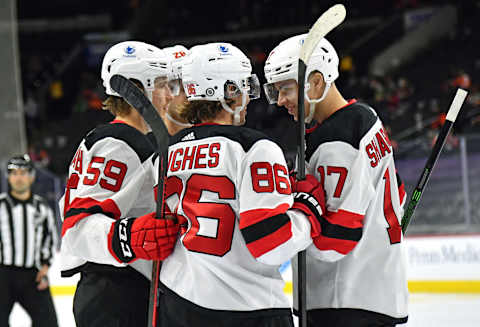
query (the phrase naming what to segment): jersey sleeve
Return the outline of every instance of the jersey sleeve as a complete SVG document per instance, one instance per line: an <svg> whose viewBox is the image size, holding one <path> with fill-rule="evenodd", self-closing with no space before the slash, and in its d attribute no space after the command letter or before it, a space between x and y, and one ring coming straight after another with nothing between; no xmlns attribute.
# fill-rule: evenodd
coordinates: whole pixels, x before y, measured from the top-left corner
<svg viewBox="0 0 480 327"><path fill-rule="evenodd" d="M282 151L275 143L267 140L258 140L246 154L240 170L243 174L239 177L240 229L250 253L260 262L272 265L281 264L289 259L299 251L304 249L311 243L310 232L310 225L305 216L299 212L288 212L293 203L287 167Z"/></svg>
<svg viewBox="0 0 480 327"><path fill-rule="evenodd" d="M365 159L363 153L346 142L334 141L321 144L312 157L308 165L310 173L314 174L323 185L326 193L326 212L321 218L321 235L313 241L315 247L310 247L308 252L319 259L326 261L336 261L342 258L354 249L362 237L365 214L370 202L375 197L375 192L368 167L369 161Z"/></svg>
<svg viewBox="0 0 480 327"><path fill-rule="evenodd" d="M60 207L63 214L62 239L62 251L90 262L120 266L126 265L113 258L108 249L108 233L112 223L116 219L146 214L147 210L151 210L150 205L145 201L143 208L136 205L133 211L132 206L137 199L144 183L147 178L153 178L150 166L152 166L151 158L142 162L136 152L126 142L113 138L105 138L95 143L89 150L85 145L85 141L81 144L71 165L69 178L64 196L60 201ZM153 188L151 197L153 201Z"/></svg>

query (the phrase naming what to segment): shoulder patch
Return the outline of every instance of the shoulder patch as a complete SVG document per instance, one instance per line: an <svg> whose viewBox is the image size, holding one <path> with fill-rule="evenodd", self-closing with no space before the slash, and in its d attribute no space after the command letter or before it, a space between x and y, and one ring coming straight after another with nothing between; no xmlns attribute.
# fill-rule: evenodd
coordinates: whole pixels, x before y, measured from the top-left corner
<svg viewBox="0 0 480 327"><path fill-rule="evenodd" d="M353 104L337 111L328 118L310 133L306 137L307 146L306 153L306 160L309 161L312 155L321 144L328 142L339 141L348 143L358 150L360 141L363 137L372 127L376 122L378 118L372 108L365 104L357 102Z"/></svg>
<svg viewBox="0 0 480 327"><path fill-rule="evenodd" d="M142 163L152 155L154 151L153 145L147 136L136 129L126 124L105 124L97 127L87 134L85 138L85 145L88 150L97 142L105 138L110 137L121 140L128 144L136 153Z"/></svg>
<svg viewBox="0 0 480 327"><path fill-rule="evenodd" d="M248 152L253 145L258 141L264 139L269 140L273 142L273 140L263 133L256 130L241 126L223 125L201 125L185 129L179 132L172 137L170 141L170 145L189 140L198 140L211 137L225 137L240 144L246 153Z"/></svg>

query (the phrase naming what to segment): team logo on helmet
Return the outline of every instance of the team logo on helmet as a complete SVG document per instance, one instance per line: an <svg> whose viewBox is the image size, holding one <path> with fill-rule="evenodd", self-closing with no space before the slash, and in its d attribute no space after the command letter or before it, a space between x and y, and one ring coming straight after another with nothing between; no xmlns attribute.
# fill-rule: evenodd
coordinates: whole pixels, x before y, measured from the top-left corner
<svg viewBox="0 0 480 327"><path fill-rule="evenodd" d="M134 46L129 45L127 46L126 46L124 50L127 56L133 56L136 50Z"/></svg>
<svg viewBox="0 0 480 327"><path fill-rule="evenodd" d="M218 48L221 53L226 54L229 52L229 48L223 45L219 45Z"/></svg>
<svg viewBox="0 0 480 327"><path fill-rule="evenodd" d="M196 89L195 84L191 83L187 85L187 95L196 95Z"/></svg>
<svg viewBox="0 0 480 327"><path fill-rule="evenodd" d="M178 59L183 57L186 56L186 52L184 51L175 51L177 52L173 52L173 55L175 59Z"/></svg>

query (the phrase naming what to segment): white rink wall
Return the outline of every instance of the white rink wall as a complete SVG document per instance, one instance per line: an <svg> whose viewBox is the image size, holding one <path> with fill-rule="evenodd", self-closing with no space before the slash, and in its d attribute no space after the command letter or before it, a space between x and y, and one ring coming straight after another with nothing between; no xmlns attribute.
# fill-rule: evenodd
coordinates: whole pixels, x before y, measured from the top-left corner
<svg viewBox="0 0 480 327"><path fill-rule="evenodd" d="M410 299L409 322L401 326L414 327L476 327L480 325L480 235L442 235L438 236L415 236L407 237L405 241L407 253L409 288L412 293ZM50 270L49 275L60 327L74 327L72 308L73 295L78 277L60 278L59 262L56 260ZM16 305L10 319L11 327L24 327L31 326L29 318L20 306ZM286 281L285 292L291 294L292 270L288 263L281 267L282 274Z"/></svg>

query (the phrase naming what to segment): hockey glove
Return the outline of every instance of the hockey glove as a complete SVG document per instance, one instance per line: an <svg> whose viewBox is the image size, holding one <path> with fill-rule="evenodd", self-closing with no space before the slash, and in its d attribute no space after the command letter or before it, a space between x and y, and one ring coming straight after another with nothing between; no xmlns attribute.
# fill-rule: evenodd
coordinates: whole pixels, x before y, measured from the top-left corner
<svg viewBox="0 0 480 327"><path fill-rule="evenodd" d="M307 175L305 180L298 181L291 177L290 179L294 198L294 202L292 208L302 211L307 217L311 224L311 234L312 238L315 238L321 234L321 225L320 223L321 217L325 211L325 192L322 186L313 175Z"/></svg>
<svg viewBox="0 0 480 327"><path fill-rule="evenodd" d="M137 218L127 218L118 220L113 223L108 236L109 244L109 250L112 255L118 262L129 263L139 258L147 260L163 260L171 254L175 245L179 230L179 225L177 219L168 219L168 217L173 218L170 213L166 219L155 219L156 213L154 212Z"/></svg>

